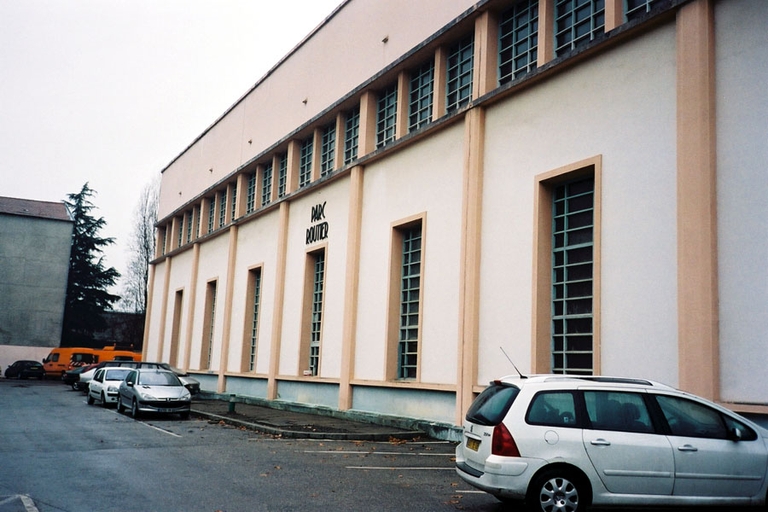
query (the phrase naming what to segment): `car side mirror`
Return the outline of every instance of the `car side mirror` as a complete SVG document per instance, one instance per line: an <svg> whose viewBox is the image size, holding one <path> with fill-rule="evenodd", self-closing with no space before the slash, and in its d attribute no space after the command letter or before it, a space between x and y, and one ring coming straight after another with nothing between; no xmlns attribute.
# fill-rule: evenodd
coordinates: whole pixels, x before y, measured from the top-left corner
<svg viewBox="0 0 768 512"><path fill-rule="evenodd" d="M737 427L732 427L734 428L730 429L728 438L733 441L736 442L740 441L742 439L743 435L742 430Z"/></svg>
<svg viewBox="0 0 768 512"><path fill-rule="evenodd" d="M134 383L129 381L126 381L126 385L129 387L133 387L134 385Z"/></svg>

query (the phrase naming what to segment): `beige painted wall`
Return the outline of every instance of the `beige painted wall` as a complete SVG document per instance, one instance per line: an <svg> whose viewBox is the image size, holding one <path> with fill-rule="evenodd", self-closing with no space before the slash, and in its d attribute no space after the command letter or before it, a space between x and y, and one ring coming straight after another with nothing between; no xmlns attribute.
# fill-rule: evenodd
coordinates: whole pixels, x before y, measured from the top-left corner
<svg viewBox="0 0 768 512"><path fill-rule="evenodd" d="M216 183L342 97L431 35L474 4L471 0L389 0L385 2L374 0L350 0L324 26L261 80L258 86L247 94L206 133L188 148L163 171L159 217L163 218L205 189ZM354 46L354 59L350 59L349 46Z"/></svg>

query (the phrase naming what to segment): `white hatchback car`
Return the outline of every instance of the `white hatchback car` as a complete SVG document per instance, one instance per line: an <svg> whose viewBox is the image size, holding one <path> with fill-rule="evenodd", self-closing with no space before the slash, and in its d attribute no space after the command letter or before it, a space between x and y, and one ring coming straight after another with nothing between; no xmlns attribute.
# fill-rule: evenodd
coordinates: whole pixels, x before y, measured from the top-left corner
<svg viewBox="0 0 768 512"><path fill-rule="evenodd" d="M91 406L96 400L101 401L102 406L106 407L110 404L117 403L119 386L121 382L125 379L130 370L129 368L111 367L104 367L97 370L88 384L87 403Z"/></svg>
<svg viewBox="0 0 768 512"><path fill-rule="evenodd" d="M456 449L456 471L462 479L504 501L525 501L529 510L548 512L577 512L590 505L603 506L757 505L766 503L768 484L768 430L712 402L655 382L637 379L555 375L512 376L493 381L475 400L466 414L463 439Z"/></svg>

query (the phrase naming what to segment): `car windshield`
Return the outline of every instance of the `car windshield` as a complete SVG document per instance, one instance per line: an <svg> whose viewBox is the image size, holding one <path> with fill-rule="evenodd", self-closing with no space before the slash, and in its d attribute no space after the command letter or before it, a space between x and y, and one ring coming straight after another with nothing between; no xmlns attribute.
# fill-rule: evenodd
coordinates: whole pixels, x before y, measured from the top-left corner
<svg viewBox="0 0 768 512"><path fill-rule="evenodd" d="M130 371L129 369L109 369L106 373L104 379L107 380L124 380Z"/></svg>
<svg viewBox="0 0 768 512"><path fill-rule="evenodd" d="M151 372L149 373L142 373L139 378L139 384L142 385L165 386L179 386L180 384L179 380L173 373L167 372Z"/></svg>
<svg viewBox="0 0 768 512"><path fill-rule="evenodd" d="M520 391L517 387L498 383L492 383L489 387L484 390L471 405L466 415L467 420L481 425L494 426L501 422Z"/></svg>

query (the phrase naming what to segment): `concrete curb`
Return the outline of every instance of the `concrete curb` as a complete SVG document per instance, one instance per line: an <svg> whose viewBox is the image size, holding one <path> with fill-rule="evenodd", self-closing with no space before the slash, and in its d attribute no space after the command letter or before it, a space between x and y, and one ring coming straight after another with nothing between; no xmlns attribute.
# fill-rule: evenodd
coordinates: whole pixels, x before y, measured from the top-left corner
<svg viewBox="0 0 768 512"><path fill-rule="evenodd" d="M425 436L425 433L420 431L407 431L388 433L359 433L337 432L305 432L278 428L219 415L198 410L192 408L191 413L195 415L235 426L242 427L259 432L284 438L301 439L334 440L367 441L387 441L394 439L410 440Z"/></svg>
<svg viewBox="0 0 768 512"><path fill-rule="evenodd" d="M436 439L454 442L461 442L463 434L462 427L450 424L430 421L422 419L394 416L354 410L343 411L324 406L316 406L277 400L269 400L260 398L207 392L203 391L196 395L195 399L229 401L293 412L331 417L344 420L393 428ZM260 425L265 431L274 429L265 425ZM226 421L231 419L226 417L220 417ZM303 432L292 432L296 434L306 434Z"/></svg>

